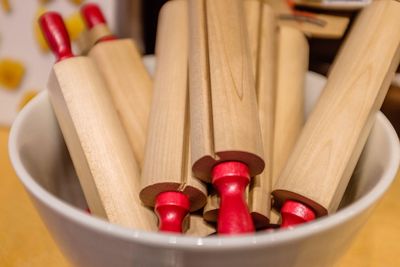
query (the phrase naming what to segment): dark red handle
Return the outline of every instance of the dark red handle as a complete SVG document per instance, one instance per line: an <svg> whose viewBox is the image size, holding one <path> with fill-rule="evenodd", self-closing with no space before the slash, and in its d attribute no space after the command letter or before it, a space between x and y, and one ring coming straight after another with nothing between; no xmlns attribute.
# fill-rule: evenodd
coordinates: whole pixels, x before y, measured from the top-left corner
<svg viewBox="0 0 400 267"><path fill-rule="evenodd" d="M39 24L45 38L50 48L55 55L58 62L67 58L74 57L71 48L70 39L66 28L62 18L60 14L55 12L45 12L39 19Z"/></svg>
<svg viewBox="0 0 400 267"><path fill-rule="evenodd" d="M101 24L106 24L106 21L101 10L100 9L98 5L93 3L89 3L82 6L81 11L82 16L88 28L88 29L92 29L95 26Z"/></svg>
<svg viewBox="0 0 400 267"><path fill-rule="evenodd" d="M245 200L245 190L250 181L249 169L248 169L247 165L240 162L230 161L232 162L226 162L220 163L213 168L212 173L212 184L216 189L220 197L220 204L218 216L218 234L237 234L254 232L254 225Z"/></svg>
<svg viewBox="0 0 400 267"><path fill-rule="evenodd" d="M281 209L281 215L282 219L281 228L288 228L300 224L314 220L316 218L315 214L313 210L307 206L299 202L291 200L286 200L283 205Z"/></svg>
<svg viewBox="0 0 400 267"><path fill-rule="evenodd" d="M98 5L93 3L88 3L90 4L85 4L81 9L81 13L84 20L88 29L90 30L91 29L97 25L101 25L102 24L106 25L107 23L103 14L101 10ZM112 40L115 40L116 38L114 35L110 34L109 36L105 36L96 41L99 42Z"/></svg>
<svg viewBox="0 0 400 267"><path fill-rule="evenodd" d="M190 208L190 202L188 197L184 193L175 191L168 191L159 194L156 198L155 207L155 212L159 219L159 230L162 231L171 232L182 233L182 227L183 221L185 217L188 213Z"/></svg>

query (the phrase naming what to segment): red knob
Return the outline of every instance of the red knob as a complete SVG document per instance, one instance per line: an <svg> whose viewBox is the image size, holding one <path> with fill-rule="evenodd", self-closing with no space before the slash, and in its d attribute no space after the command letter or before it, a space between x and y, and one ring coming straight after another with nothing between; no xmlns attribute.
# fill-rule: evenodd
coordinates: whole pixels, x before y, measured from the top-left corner
<svg viewBox="0 0 400 267"><path fill-rule="evenodd" d="M102 24L106 25L107 23L103 14L101 10L97 4L90 3L85 5L81 8L81 13L84 20L89 30L93 28L97 25L101 25ZM114 35L110 34L109 36L105 36L100 38L97 42L107 41L116 39Z"/></svg>
<svg viewBox="0 0 400 267"><path fill-rule="evenodd" d="M212 173L212 184L216 189L220 197L220 206L218 216L218 234L237 234L254 232L254 225L245 200L245 190L250 181L249 169L248 169L247 165L240 162L230 161L232 162L226 162L220 163L213 168Z"/></svg>
<svg viewBox="0 0 400 267"><path fill-rule="evenodd" d="M62 18L60 14L55 12L45 12L39 19L39 24L45 38L50 48L55 55L58 62L67 58L74 57L71 48L70 39L64 23Z"/></svg>
<svg viewBox="0 0 400 267"><path fill-rule="evenodd" d="M97 4L89 3L90 4L85 4L81 9L81 13L86 24L89 29L91 29L95 26L101 24L107 24L102 12Z"/></svg>
<svg viewBox="0 0 400 267"><path fill-rule="evenodd" d="M182 233L182 224L185 217L188 213L190 208L190 202L188 197L184 193L176 191L168 191L159 194L156 198L155 205L155 211L159 219L159 230L162 231L171 232Z"/></svg>
<svg viewBox="0 0 400 267"><path fill-rule="evenodd" d="M310 208L302 203L291 200L286 200L283 205L281 209L281 213L282 221L281 228L285 228L292 227L295 225L300 224L314 220L316 217L314 211Z"/></svg>

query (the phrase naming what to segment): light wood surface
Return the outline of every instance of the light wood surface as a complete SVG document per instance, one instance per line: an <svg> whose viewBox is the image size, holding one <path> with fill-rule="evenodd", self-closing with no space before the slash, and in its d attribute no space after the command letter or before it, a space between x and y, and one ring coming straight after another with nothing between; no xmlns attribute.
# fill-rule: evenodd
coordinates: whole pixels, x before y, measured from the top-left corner
<svg viewBox="0 0 400 267"><path fill-rule="evenodd" d="M276 73L277 37L277 33L278 27L274 12L269 5L264 4L259 8L261 9L260 18L260 30L259 43L257 57L258 58L257 65L256 88L258 107L259 118L260 122L265 162L265 168L263 172L252 179L250 186L248 202L250 213L252 216L256 229L261 228L265 228L269 222L271 203L272 172L274 164L273 154L274 140L274 133L276 85Z"/></svg>
<svg viewBox="0 0 400 267"><path fill-rule="evenodd" d="M167 191L182 191L187 194L191 203L190 210L196 210L204 206L206 199L206 190L204 185L197 179L192 176L190 161L189 133L188 72L188 7L186 1L177 0L166 3L162 8L160 13L156 47L157 66L154 78L154 93L151 109L144 165L142 173L142 188L140 195L142 202L149 206L154 206L156 197L159 193Z"/></svg>
<svg viewBox="0 0 400 267"><path fill-rule="evenodd" d="M277 179L279 174L286 162L300 133L304 123L304 93L305 77L308 67L308 62L309 50L308 43L303 33L298 29L285 26L279 26L277 66L277 81L275 111L275 128L273 148L273 164L271 182L273 186ZM275 210L271 210L270 219L271 224L280 224L280 214Z"/></svg>
<svg viewBox="0 0 400 267"><path fill-rule="evenodd" d="M0 257L0 266L9 267L22 267L26 266L35 267L51 266L64 267L72 267L61 253L39 216L22 185L16 176L11 166L8 156L7 145L9 129L0 128L0 210L2 216L0 223L0 238L1 242ZM400 211L400 203L398 199L400 192L400 174L398 174L394 183L373 212L371 216L359 233L346 253L335 266L340 267L351 267L380 266L395 267L400 266L400 256L398 258L400 229L398 222L400 218L400 213L395 211Z"/></svg>
<svg viewBox="0 0 400 267"><path fill-rule="evenodd" d="M129 227L151 231L156 229L156 222L153 213L142 205L138 196L140 185L140 180L139 170L128 140L103 80L94 63L88 57L76 57L60 61L55 64L49 78L48 86L50 99L77 173L87 202L92 213L106 218L112 222Z"/></svg>
<svg viewBox="0 0 400 267"><path fill-rule="evenodd" d="M204 102L200 101L191 102L191 109L208 113L191 119L191 130L201 135L204 128L203 124L212 122L212 126L208 127L213 132L206 135L212 139L200 138L203 142L192 142L192 154L193 170L196 176L209 182L212 167L219 161L229 161L233 160L244 162L249 168L251 176L261 173L264 168L261 133L258 117L255 89L254 75L251 68L250 52L248 47L247 32L245 25L243 2L239 0L235 0L228 3L224 1L206 1L207 40L210 82L209 93L201 91L208 96L209 104L204 106ZM191 80L191 93L196 87ZM190 67L198 61L191 61ZM197 55L191 52L190 57ZM213 151L208 150L213 147Z"/></svg>
<svg viewBox="0 0 400 267"><path fill-rule="evenodd" d="M289 198L294 199L310 206L318 216L333 212L337 209L359 156L365 143L374 120L374 115L381 105L400 60L400 32L394 29L400 28L400 2L390 0L374 2L361 13L335 62L324 89L313 111L308 119L288 161L274 187L273 195L277 205Z"/></svg>
<svg viewBox="0 0 400 267"><path fill-rule="evenodd" d="M259 46L260 36L260 23L261 15L262 9L261 11L262 4L261 0L245 0L243 4L244 5L245 19L247 29L249 46L252 64L252 69L254 74L255 80L257 76Z"/></svg>
<svg viewBox="0 0 400 267"><path fill-rule="evenodd" d="M145 144L152 96L152 81L142 61L141 55L132 40L128 39L114 40L101 42L97 44L90 50L89 57L93 59L104 79L111 95L118 113L128 137L136 159L141 169L143 165Z"/></svg>
<svg viewBox="0 0 400 267"><path fill-rule="evenodd" d="M304 89L305 83L305 78L308 68L309 49L307 40L302 32L294 28L283 26L279 26L279 37L277 81L275 112L275 127L273 159L274 159L272 182L274 184L276 180L287 160L299 135L304 123L304 103L305 93Z"/></svg>

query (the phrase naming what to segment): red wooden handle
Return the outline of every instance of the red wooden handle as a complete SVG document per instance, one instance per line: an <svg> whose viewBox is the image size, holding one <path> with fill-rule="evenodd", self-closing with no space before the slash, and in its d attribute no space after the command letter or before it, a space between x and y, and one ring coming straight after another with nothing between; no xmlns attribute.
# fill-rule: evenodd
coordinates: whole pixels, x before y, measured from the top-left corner
<svg viewBox="0 0 400 267"><path fill-rule="evenodd" d="M89 3L90 4L85 4L81 9L81 13L84 20L88 29L90 30L91 29L97 25L101 25L102 24L106 25L107 23L103 14L101 10L97 4ZM102 37L98 42L106 41L110 40L114 40L117 38L113 35L111 34L108 36Z"/></svg>
<svg viewBox="0 0 400 267"><path fill-rule="evenodd" d="M95 26L101 24L107 24L102 12L97 4L91 3L82 6L81 11L82 16L88 28L91 29Z"/></svg>
<svg viewBox="0 0 400 267"><path fill-rule="evenodd" d="M291 200L286 200L283 205L281 209L281 215L282 219L281 228L287 228L292 227L298 224L300 224L314 220L316 217L314 211L302 203Z"/></svg>
<svg viewBox="0 0 400 267"><path fill-rule="evenodd" d="M74 57L71 48L70 39L64 23L62 18L60 14L55 12L45 12L39 19L39 24L45 38L50 48L55 55L58 62L67 58Z"/></svg>
<svg viewBox="0 0 400 267"><path fill-rule="evenodd" d="M216 189L220 197L220 204L218 216L218 234L237 234L254 232L254 225L244 197L245 190L250 181L249 169L248 169L247 165L240 162L230 161L232 162L226 162L220 163L213 168L212 173L212 184Z"/></svg>
<svg viewBox="0 0 400 267"><path fill-rule="evenodd" d="M168 191L159 194L156 198L155 207L155 212L159 219L159 230L162 231L171 232L182 233L182 224L185 217L188 213L190 208L190 204L189 199L184 193L175 191Z"/></svg>

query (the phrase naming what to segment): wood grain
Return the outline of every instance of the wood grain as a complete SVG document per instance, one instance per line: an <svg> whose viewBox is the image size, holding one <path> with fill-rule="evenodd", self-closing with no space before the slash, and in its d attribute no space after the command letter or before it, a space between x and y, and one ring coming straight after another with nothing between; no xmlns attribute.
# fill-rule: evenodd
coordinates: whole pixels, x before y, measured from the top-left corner
<svg viewBox="0 0 400 267"><path fill-rule="evenodd" d="M306 123L298 141L287 163L278 179L273 193L277 205L281 204L287 198L294 199L310 206L319 216L334 212L338 206L362 149L365 143L372 125L375 113L381 106L400 59L400 25L398 17L400 13L400 2L387 0L376 1L362 11L332 68L325 88L314 109Z"/></svg>
<svg viewBox="0 0 400 267"><path fill-rule="evenodd" d="M259 0L244 0L245 21L246 25L248 34L248 41L249 45L252 64L252 68L254 75L255 79L257 79L258 59L259 48L260 36L260 23L262 8L262 2Z"/></svg>
<svg viewBox="0 0 400 267"><path fill-rule="evenodd" d="M302 32L294 28L282 26L280 26L279 31L278 63L275 114L274 158L274 162L272 180L275 183L292 150L304 124L304 93L305 78L308 68L309 49L307 40Z"/></svg>
<svg viewBox="0 0 400 267"><path fill-rule="evenodd" d="M138 168L128 140L103 80L94 63L88 57L76 57L59 62L55 64L49 78L48 86L50 99L69 151L90 209L93 214L103 217L114 223L137 229L148 230L156 230L155 219L150 211L141 204L138 194L140 188Z"/></svg>
<svg viewBox="0 0 400 267"><path fill-rule="evenodd" d="M152 95L152 82L150 76L143 63L141 55L132 40L128 39L112 40L98 43L89 51L89 57L94 61L105 81L113 100L113 101L128 137L136 159L141 169L143 167L144 153L147 131Z"/></svg>
<svg viewBox="0 0 400 267"><path fill-rule="evenodd" d="M246 163L252 176L261 173L264 167L261 134L257 111L254 76L251 69L250 53L247 41L247 31L245 27L243 5L242 1L206 1L205 10L206 14L207 36L199 34L200 38L204 38L208 47L209 73L210 83L208 97L209 103L205 105L202 101L191 102L191 109L207 113L200 116L191 116L191 131L201 135L205 128L213 131L198 139L203 140L212 136L208 141L192 142L192 155L193 171L196 177L209 182L211 169L217 162L234 160ZM200 91L204 94L208 94L201 90L201 85L196 85L191 79L190 86L190 91ZM207 59L194 60L190 59L190 67L197 62L203 62ZM200 56L191 50L190 57ZM212 121L212 126L202 126ZM193 80L202 80L201 76ZM192 32L197 30L191 28ZM208 150L213 147L213 151Z"/></svg>
<svg viewBox="0 0 400 267"><path fill-rule="evenodd" d="M249 196L249 209L254 221L256 228L261 228L266 227L269 223L269 217L271 205L271 185L272 173L274 166L273 152L274 146L274 135L276 80L276 69L277 39L277 22L275 18L275 14L271 7L264 3L261 8L259 47L258 56L257 73L256 82L258 109L265 160L265 169L261 174L254 177L250 185Z"/></svg>
<svg viewBox="0 0 400 267"><path fill-rule="evenodd" d="M156 48L157 64L154 80L154 94L151 108L148 134L142 178L142 188L140 197L147 206L154 206L155 198L159 193L166 191L182 191L188 195L191 202L191 210L200 209L206 202L206 191L205 186L192 176L190 165L189 129L188 76L188 23L187 2L178 0L166 3L160 11Z"/></svg>

